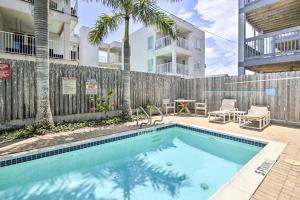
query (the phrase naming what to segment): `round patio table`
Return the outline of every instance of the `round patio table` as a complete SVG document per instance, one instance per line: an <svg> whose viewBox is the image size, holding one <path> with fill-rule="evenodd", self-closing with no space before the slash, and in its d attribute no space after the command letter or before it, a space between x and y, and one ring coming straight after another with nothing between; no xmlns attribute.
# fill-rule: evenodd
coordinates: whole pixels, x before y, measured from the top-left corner
<svg viewBox="0 0 300 200"><path fill-rule="evenodd" d="M195 102L195 100L173 100L178 103L182 106L182 107L180 111L178 112L181 113L185 111L187 113L191 113L189 109L188 108L189 103Z"/></svg>

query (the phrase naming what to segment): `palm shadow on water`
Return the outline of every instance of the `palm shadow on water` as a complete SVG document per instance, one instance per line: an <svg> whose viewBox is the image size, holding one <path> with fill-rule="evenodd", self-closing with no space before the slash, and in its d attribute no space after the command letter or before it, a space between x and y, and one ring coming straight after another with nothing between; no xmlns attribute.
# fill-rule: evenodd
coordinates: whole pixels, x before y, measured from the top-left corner
<svg viewBox="0 0 300 200"><path fill-rule="evenodd" d="M178 173L164 167L152 164L146 161L143 157L147 157L148 153L144 153L142 157L141 154L131 157L124 158L120 160L100 166L96 166L76 173L81 173L81 178L79 184L68 187L70 183L68 177L60 175L53 177L50 179L40 180L44 182L34 184L34 186L20 186L9 192L3 196L6 200L21 199L31 199L54 200L67 199L78 200L95 200L99 199L96 194L98 189L105 186L106 181L112 182L111 193L117 190L121 190L122 192L121 197L118 197L118 200L130 200L134 196L135 189L142 187L152 187L153 190L165 193L172 197L178 196L182 187L189 187L189 179L186 175ZM151 152L156 152L175 147L172 143L161 145L159 147L150 151ZM53 185L57 186L55 190L49 191L49 186ZM111 198L107 196L106 198Z"/></svg>
<svg viewBox="0 0 300 200"><path fill-rule="evenodd" d="M186 175L164 169L161 167L156 166L144 161L145 160L140 158L136 157L128 161L119 163L119 164L114 166L108 167L106 172L103 175L107 177L112 177L112 181L114 184L113 190L121 189L123 192L123 200L130 200L132 195L134 195L135 188L140 187L147 187L149 183L155 191L166 192L172 197L174 197L178 195L182 187L189 186L188 179Z"/></svg>

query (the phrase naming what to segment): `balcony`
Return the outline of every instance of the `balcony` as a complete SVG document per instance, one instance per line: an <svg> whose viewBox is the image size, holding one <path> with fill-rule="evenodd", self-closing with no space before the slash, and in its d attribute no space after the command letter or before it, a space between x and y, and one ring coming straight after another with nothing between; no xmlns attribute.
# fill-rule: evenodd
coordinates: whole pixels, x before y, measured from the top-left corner
<svg viewBox="0 0 300 200"><path fill-rule="evenodd" d="M168 37L163 37L156 40L155 46L156 50L159 49L172 45L173 45L173 41L171 37L167 36ZM176 41L177 42L174 42L176 46L184 49L189 50L190 48L189 44L189 40L179 37L178 37Z"/></svg>
<svg viewBox="0 0 300 200"><path fill-rule="evenodd" d="M67 6L64 0L50 0L49 3L49 7L52 11L53 10L60 12L65 13ZM78 0L71 0L71 7L70 14L73 16L77 17L78 9ZM34 0L21 0L32 4L34 3Z"/></svg>
<svg viewBox="0 0 300 200"><path fill-rule="evenodd" d="M246 39L245 44L245 66L265 65L277 63L291 62L300 61L300 26L296 27L262 35Z"/></svg>
<svg viewBox="0 0 300 200"><path fill-rule="evenodd" d="M172 64L171 62L167 62L169 63L158 64L156 68L157 69L157 73L159 74L174 75L180 76L187 75L189 74L188 65L181 64L177 63L176 66L176 72L173 72L172 68Z"/></svg>
<svg viewBox="0 0 300 200"><path fill-rule="evenodd" d="M102 64L121 64L122 62L122 56L109 56L111 57L103 56L99 56L99 62Z"/></svg>
<svg viewBox="0 0 300 200"><path fill-rule="evenodd" d="M21 55L36 56L35 37L33 36L25 35L21 34L0 31L0 52L3 53L19 54ZM65 59L69 60L69 59L65 58L64 51L64 44L62 39L58 40L49 40L49 57L55 59ZM70 60L76 60L77 57L78 59L78 55L76 50L70 52Z"/></svg>

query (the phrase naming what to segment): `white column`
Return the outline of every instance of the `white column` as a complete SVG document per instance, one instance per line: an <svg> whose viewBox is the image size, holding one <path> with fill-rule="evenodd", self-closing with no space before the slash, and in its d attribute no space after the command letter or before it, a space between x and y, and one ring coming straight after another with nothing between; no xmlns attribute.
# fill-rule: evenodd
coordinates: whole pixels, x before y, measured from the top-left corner
<svg viewBox="0 0 300 200"><path fill-rule="evenodd" d="M70 23L64 23L63 40L64 38L64 59L70 60Z"/></svg>
<svg viewBox="0 0 300 200"><path fill-rule="evenodd" d="M110 45L108 45L107 54L107 62L110 63Z"/></svg>
<svg viewBox="0 0 300 200"><path fill-rule="evenodd" d="M239 37L238 46L238 74L240 75L244 75L245 73L244 63L245 53L245 46L246 28L246 17L244 11L241 12L241 10L244 6L244 0L239 0L239 20L238 18L239 25L239 29L238 33L239 33L238 39Z"/></svg>
<svg viewBox="0 0 300 200"><path fill-rule="evenodd" d="M177 74L177 63L176 58L177 54L176 56L176 52L173 48L172 53L172 72L173 74Z"/></svg>

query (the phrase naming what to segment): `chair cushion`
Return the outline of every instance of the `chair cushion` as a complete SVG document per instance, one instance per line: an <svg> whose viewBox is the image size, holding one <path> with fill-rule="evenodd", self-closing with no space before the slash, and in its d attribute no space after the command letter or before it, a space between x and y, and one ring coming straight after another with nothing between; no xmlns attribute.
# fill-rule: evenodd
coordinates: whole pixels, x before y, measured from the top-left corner
<svg viewBox="0 0 300 200"><path fill-rule="evenodd" d="M211 114L220 115L223 114L230 114L230 111L228 110L220 110L218 111L213 111L208 113Z"/></svg>
<svg viewBox="0 0 300 200"><path fill-rule="evenodd" d="M267 115L259 114L246 114L248 115L241 116L241 119L255 120L259 120L265 118L266 116Z"/></svg>

